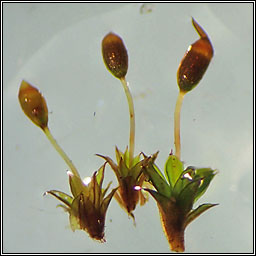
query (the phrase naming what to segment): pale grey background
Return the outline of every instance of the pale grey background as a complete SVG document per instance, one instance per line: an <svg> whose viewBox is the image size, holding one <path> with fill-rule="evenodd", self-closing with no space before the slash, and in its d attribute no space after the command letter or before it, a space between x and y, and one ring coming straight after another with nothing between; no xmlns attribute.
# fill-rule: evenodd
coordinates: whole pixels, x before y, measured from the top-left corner
<svg viewBox="0 0 256 256"><path fill-rule="evenodd" d="M29 121L20 108L17 95L21 80L25 79L40 89L46 98L50 112L49 125L53 134L78 168L82 176L90 176L103 162L94 153L107 154L114 158L114 145L124 150L128 142L129 124L127 103L121 84L106 69L101 58L101 39L110 31L117 33L123 38L129 54L129 70L127 76L135 102L136 120L136 153L143 151L148 154L161 150L156 164L162 168L173 145L173 113L178 90L176 82L176 72L180 61L189 45L199 38L191 23L191 15L199 22L209 35L215 50L215 55L200 85L185 97L181 119L182 160L188 165L217 168L219 172L207 192L198 203L210 202L221 204L202 215L187 228L185 236L186 253L250 253L253 248L253 124L253 5L248 3L228 4L219 3L211 4L179 3L154 4L151 13L140 13L141 3L120 4L68 4L4 3L3 8L3 162L3 252L14 253L119 253L124 252L169 253L169 246L161 227L157 207L152 197L144 207L137 207L135 212L137 227L132 226L132 221L113 199L110 205L106 219L106 244L94 242L82 231L72 232L69 226L68 215L55 207L59 202L53 198L41 196L48 189L58 189L70 193L66 174L67 166L54 150L42 132ZM112 179L116 182L112 171L107 168L105 184Z"/></svg>

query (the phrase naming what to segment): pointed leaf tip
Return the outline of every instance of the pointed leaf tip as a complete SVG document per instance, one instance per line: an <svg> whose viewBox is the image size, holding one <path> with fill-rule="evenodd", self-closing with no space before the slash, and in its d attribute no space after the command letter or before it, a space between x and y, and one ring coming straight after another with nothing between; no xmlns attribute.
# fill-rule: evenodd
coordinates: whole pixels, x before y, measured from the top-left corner
<svg viewBox="0 0 256 256"><path fill-rule="evenodd" d="M167 179L168 180L171 187L174 187L175 184L178 179L183 171L183 163L179 160L177 156L174 155L170 155L167 160L165 166L165 175Z"/></svg>
<svg viewBox="0 0 256 256"><path fill-rule="evenodd" d="M201 205L197 208L194 210L193 210L189 213L187 218L185 222L185 228L189 224L200 215L207 210L215 206L220 205L218 204L203 204Z"/></svg>

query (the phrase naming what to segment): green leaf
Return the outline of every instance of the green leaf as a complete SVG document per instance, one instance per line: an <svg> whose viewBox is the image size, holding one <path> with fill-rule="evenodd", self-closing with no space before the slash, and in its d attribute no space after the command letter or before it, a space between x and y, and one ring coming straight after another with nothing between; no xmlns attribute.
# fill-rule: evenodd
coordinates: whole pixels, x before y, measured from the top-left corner
<svg viewBox="0 0 256 256"><path fill-rule="evenodd" d="M86 187L80 177L76 176L77 175L70 174L69 177L70 188L72 193L75 198L83 192L87 195L88 195L89 191L87 185Z"/></svg>
<svg viewBox="0 0 256 256"><path fill-rule="evenodd" d="M204 212L209 209L213 207L214 206L219 205L217 204L203 204L201 205L194 210L191 211L187 217L186 221L185 222L185 227L190 223L196 218Z"/></svg>
<svg viewBox="0 0 256 256"><path fill-rule="evenodd" d="M97 183L99 186L100 190L101 190L104 177L104 175L105 167L106 163L102 165L99 169L96 174L96 179Z"/></svg>
<svg viewBox="0 0 256 256"><path fill-rule="evenodd" d="M172 188L175 184L177 180L180 176L183 171L183 163L174 155L170 155L167 160L165 166L165 175L168 181Z"/></svg>
<svg viewBox="0 0 256 256"><path fill-rule="evenodd" d="M136 164L140 162L141 157L141 153L139 154L133 158L132 166L134 167Z"/></svg>
<svg viewBox="0 0 256 256"><path fill-rule="evenodd" d="M200 184L200 179L196 179L198 180L191 180L184 188L180 193L177 198L177 203L186 215L192 208L193 204L196 193L198 188Z"/></svg>
<svg viewBox="0 0 256 256"><path fill-rule="evenodd" d="M148 176L153 185L158 192L166 197L170 197L171 193L171 188L168 184L165 179L162 178L162 177L155 168L151 160L147 165L148 166L144 166L143 169L144 173Z"/></svg>
<svg viewBox="0 0 256 256"><path fill-rule="evenodd" d="M191 169L187 169L185 170L181 173L174 186L172 191L172 195L175 197L177 197L180 193L185 187L186 186L190 183L192 179L191 174L192 169L191 171ZM187 176L186 178L186 174L189 174L188 178Z"/></svg>
<svg viewBox="0 0 256 256"><path fill-rule="evenodd" d="M163 179L165 180L165 178L160 169L156 164L153 164L154 168L157 172L162 178Z"/></svg>
<svg viewBox="0 0 256 256"><path fill-rule="evenodd" d="M122 158L121 157L119 164L119 170L121 174L122 179L123 178L128 176L129 174L129 170L126 164L124 159Z"/></svg>
<svg viewBox="0 0 256 256"><path fill-rule="evenodd" d="M56 190L51 190L46 192L45 191L44 195L50 194L51 195L57 198L57 199L61 201L68 206L71 207L72 201L73 201L73 197L72 197L69 195L63 192Z"/></svg>
<svg viewBox="0 0 256 256"><path fill-rule="evenodd" d="M206 191L210 183L216 174L216 170L213 170L209 168L203 168L201 169L196 169L195 172L195 178L202 178L201 183L195 196L194 202L196 202Z"/></svg>
<svg viewBox="0 0 256 256"><path fill-rule="evenodd" d="M119 166L119 163L122 156L123 158L123 153L120 151L119 150L116 146L115 149L117 163Z"/></svg>
<svg viewBox="0 0 256 256"><path fill-rule="evenodd" d="M124 158L123 159L126 166L127 167L129 168L130 167L129 164L130 166L129 161L129 154L128 147L126 147L126 149L124 153Z"/></svg>
<svg viewBox="0 0 256 256"><path fill-rule="evenodd" d="M153 164L154 168L157 172L162 178L164 181L165 179L165 178L158 166L154 163L158 155L159 151L158 151L150 157L148 157L142 152L143 155L146 160L146 162L149 161Z"/></svg>
<svg viewBox="0 0 256 256"><path fill-rule="evenodd" d="M97 188L93 191L95 191L96 194L97 192L96 200L97 202L95 204L97 209L99 207L104 197L103 192L102 186L103 182L105 169L106 163L104 163L99 169L96 174L96 180L97 186L96 184Z"/></svg>

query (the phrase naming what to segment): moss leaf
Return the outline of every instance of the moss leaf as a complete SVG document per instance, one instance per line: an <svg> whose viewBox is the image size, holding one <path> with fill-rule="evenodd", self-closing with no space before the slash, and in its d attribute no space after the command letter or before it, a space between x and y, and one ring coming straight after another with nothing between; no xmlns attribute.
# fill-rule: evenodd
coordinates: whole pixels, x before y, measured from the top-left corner
<svg viewBox="0 0 256 256"><path fill-rule="evenodd" d="M177 180L183 171L183 163L174 155L170 155L167 160L165 166L165 175L168 181L172 188L175 184Z"/></svg>
<svg viewBox="0 0 256 256"><path fill-rule="evenodd" d="M168 184L165 179L162 178L162 177L155 168L152 162L149 162L146 167L143 168L144 173L147 175L155 188L159 193L166 197L170 197L171 193L171 188Z"/></svg>
<svg viewBox="0 0 256 256"><path fill-rule="evenodd" d="M191 211L188 216L185 222L185 227L200 215L207 210L213 207L214 206L219 205L217 204L203 204L201 205L194 210Z"/></svg>
<svg viewBox="0 0 256 256"><path fill-rule="evenodd" d="M57 199L61 201L68 206L71 207L72 201L73 201L73 197L72 197L69 195L63 192L56 190L51 190L46 192L45 191L44 195L50 194L51 195L57 198Z"/></svg>

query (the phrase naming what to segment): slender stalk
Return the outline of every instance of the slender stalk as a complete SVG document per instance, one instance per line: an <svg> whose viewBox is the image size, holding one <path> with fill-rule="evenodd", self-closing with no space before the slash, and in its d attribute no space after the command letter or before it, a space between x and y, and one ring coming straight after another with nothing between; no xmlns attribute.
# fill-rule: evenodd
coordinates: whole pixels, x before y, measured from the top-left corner
<svg viewBox="0 0 256 256"><path fill-rule="evenodd" d="M120 79L120 80L124 88L128 103L130 116L130 132L129 149L129 158L130 168L132 165L134 152L135 142L135 116L133 100L125 77L124 77Z"/></svg>
<svg viewBox="0 0 256 256"><path fill-rule="evenodd" d="M66 154L58 144L57 142L52 135L48 127L44 127L43 130L45 134L53 146L63 159L70 168L73 174L80 178L80 176L76 168L72 162Z"/></svg>
<svg viewBox="0 0 256 256"><path fill-rule="evenodd" d="M183 100L185 93L181 91L180 91L177 99L176 104L174 116L174 138L175 150L175 154L180 160L180 147L181 149L180 140L180 114Z"/></svg>

